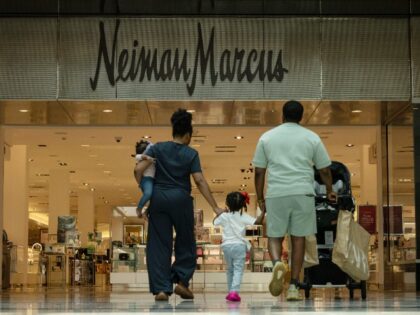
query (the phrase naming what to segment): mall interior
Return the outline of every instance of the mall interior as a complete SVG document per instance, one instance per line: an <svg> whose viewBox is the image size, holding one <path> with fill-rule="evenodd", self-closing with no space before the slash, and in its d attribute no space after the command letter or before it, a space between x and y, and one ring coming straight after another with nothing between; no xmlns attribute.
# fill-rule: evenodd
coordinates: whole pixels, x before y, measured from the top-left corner
<svg viewBox="0 0 420 315"><path fill-rule="evenodd" d="M333 312L417 311L420 306L420 256L416 249L419 244L416 228L420 217L420 174L416 170L419 162L420 86L420 4L416 1L352 1L339 5L333 1L204 1L182 0L177 6L164 1L78 1L50 0L41 5L32 1L0 2L0 142L4 149L0 156L0 225L3 229L0 312L141 312L267 313L312 311ZM258 140L263 133L282 123L282 106L289 99L299 100L305 109L301 125L320 135L332 160L347 166L355 205L354 219L369 233L367 299L362 298L360 291L329 285L311 290L311 296L295 304L271 297L267 289L272 269L265 224L247 227L246 236L252 245L242 282L243 302L239 305L225 304L226 268L221 247L222 231L213 225L214 213L196 187L192 187L197 247L197 268L191 284L197 298L190 304L175 296L168 304L156 304L149 292L146 256L148 221L137 217L136 206L142 194L133 177L136 141L147 140L155 143L172 139L170 117L180 107L192 113L194 130L190 146L199 152L204 175L219 206L224 207L226 195L233 191L247 191L251 197L247 212L254 217L258 214L252 160ZM290 250L286 241L283 256L286 261ZM242 74L240 61L249 66Z"/></svg>

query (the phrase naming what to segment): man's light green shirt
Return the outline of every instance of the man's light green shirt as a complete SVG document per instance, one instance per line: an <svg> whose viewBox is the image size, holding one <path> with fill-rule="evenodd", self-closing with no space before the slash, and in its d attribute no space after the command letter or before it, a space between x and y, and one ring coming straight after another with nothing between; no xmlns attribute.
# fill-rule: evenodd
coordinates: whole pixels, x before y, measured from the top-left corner
<svg viewBox="0 0 420 315"><path fill-rule="evenodd" d="M331 162L325 147L317 134L295 123L283 123L283 124L264 133L259 140L253 160L253 166L260 168L266 168L268 173L266 198L271 198L296 195L314 194L314 174L313 165L318 169L328 167Z"/></svg>

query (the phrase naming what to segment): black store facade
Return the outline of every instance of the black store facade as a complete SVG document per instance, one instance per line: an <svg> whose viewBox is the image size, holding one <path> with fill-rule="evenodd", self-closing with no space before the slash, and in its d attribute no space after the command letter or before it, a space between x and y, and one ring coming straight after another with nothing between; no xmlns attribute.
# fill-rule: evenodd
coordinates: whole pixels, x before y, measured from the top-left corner
<svg viewBox="0 0 420 315"><path fill-rule="evenodd" d="M414 226L418 226L420 215L420 176L419 169L420 135L417 127L420 123L420 37L420 17L416 16L417 3L403 1L397 6L390 1L371 1L364 5L336 6L330 1L283 1L248 1L240 6L234 1L184 1L180 4L165 6L162 1L139 1L137 5L129 1L103 1L89 7L78 1L58 1L47 1L44 7L30 6L25 10L16 5L2 4L3 15L0 19L0 116L3 127L28 125L51 126L122 125L139 126L146 124L141 115L149 108L147 103L161 101L163 110L155 125L167 124L170 112L184 102L195 102L196 121L216 125L277 125L281 119L271 114L272 106L279 106L289 99L301 100L307 111L318 112L321 120L312 123L324 125L379 125L382 136L376 157L382 168L379 185L382 192L379 205L388 206L394 204L393 169L400 166L391 158L396 150L405 150L410 162L405 166L411 176L407 183L416 205ZM400 270L416 276L416 289L420 290L420 253L407 264L392 264L392 249L395 245L391 227L393 216L378 210L377 229L383 263L382 283L385 289L396 289ZM77 115L77 108L105 101L116 108L120 106L137 113L131 120L102 121L95 116ZM249 116L258 118L227 121L217 118L206 120L210 115L232 111L249 111ZM411 146L400 149L394 131L404 127L414 135ZM29 102L34 113L23 120L10 113L22 102ZM357 105L369 114L355 117L351 111ZM243 106L230 108L227 104L233 100L242 101ZM417 249L420 244L420 237L415 235Z"/></svg>

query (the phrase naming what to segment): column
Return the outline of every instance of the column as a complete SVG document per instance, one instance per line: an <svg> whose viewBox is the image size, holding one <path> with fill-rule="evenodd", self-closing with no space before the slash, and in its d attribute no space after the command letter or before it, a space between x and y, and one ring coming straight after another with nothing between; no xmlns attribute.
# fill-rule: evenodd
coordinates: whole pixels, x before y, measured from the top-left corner
<svg viewBox="0 0 420 315"><path fill-rule="evenodd" d="M382 287L384 283L383 274L383 234L382 211L382 200L378 193L382 184L382 174L378 171L381 163L381 151L377 144L371 145L361 145L360 166L360 181L361 191L359 203L361 205L376 205L376 229L378 241L378 248L376 253L377 265L376 269L377 273L371 275L372 283L377 284ZM380 129L377 132L377 143L380 142Z"/></svg>
<svg viewBox="0 0 420 315"><path fill-rule="evenodd" d="M121 217L112 217L111 226L111 237L112 241L119 241L123 242L124 238L123 228L124 222L122 215Z"/></svg>
<svg viewBox="0 0 420 315"><path fill-rule="evenodd" d="M362 145L361 150L360 166L361 165L360 171L361 189L360 200L360 204L366 204L377 205L378 199L377 174L378 173L377 166L377 158L374 159L370 158L370 150L374 148L369 145Z"/></svg>
<svg viewBox="0 0 420 315"><path fill-rule="evenodd" d="M65 216L70 215L70 185L69 174L68 169L64 168L65 169L54 169L50 170L49 183L49 234L57 234L58 216Z"/></svg>
<svg viewBox="0 0 420 315"><path fill-rule="evenodd" d="M28 266L27 262L28 248L28 223L29 219L28 206L28 168L27 145L15 145L10 148L10 159L4 162L4 199L3 226L8 235L10 241L17 246L17 269L16 278L10 280L14 283L21 284L26 284Z"/></svg>
<svg viewBox="0 0 420 315"><path fill-rule="evenodd" d="M4 130L1 126L0 129L0 232L2 232L4 226L3 222L4 212L3 194L4 186L4 149L3 149L5 145L4 142ZM2 266L3 262L3 255L0 255L0 266ZM1 241L0 243L0 253L4 252L3 251L3 246ZM0 285L2 282L2 272L0 272ZM0 287L0 292L1 290L1 285Z"/></svg>
<svg viewBox="0 0 420 315"><path fill-rule="evenodd" d="M80 233L81 237L82 246L86 246L88 241L88 233L93 232L95 227L94 225L95 221L94 195L94 194L91 190L80 190L78 194L78 229Z"/></svg>
<svg viewBox="0 0 420 315"><path fill-rule="evenodd" d="M416 246L417 250L416 255L416 291L419 292L420 290L420 104L413 104L413 119L414 149L414 165L415 187L415 214L416 236Z"/></svg>

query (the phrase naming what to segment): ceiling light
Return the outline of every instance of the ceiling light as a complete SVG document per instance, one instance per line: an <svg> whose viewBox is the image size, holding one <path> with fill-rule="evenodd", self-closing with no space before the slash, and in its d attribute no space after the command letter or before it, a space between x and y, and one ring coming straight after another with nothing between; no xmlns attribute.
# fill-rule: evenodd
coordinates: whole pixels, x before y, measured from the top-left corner
<svg viewBox="0 0 420 315"><path fill-rule="evenodd" d="M111 174L112 172L108 170L102 171L106 174Z"/></svg>
<svg viewBox="0 0 420 315"><path fill-rule="evenodd" d="M354 147L354 144L348 143L350 144L346 144L346 147Z"/></svg>
<svg viewBox="0 0 420 315"><path fill-rule="evenodd" d="M62 166L67 166L67 163L63 162L59 162L59 165Z"/></svg>
<svg viewBox="0 0 420 315"><path fill-rule="evenodd" d="M98 155L89 155L89 157L93 158L98 157Z"/></svg>
<svg viewBox="0 0 420 315"><path fill-rule="evenodd" d="M90 145L88 144L81 144L81 147L90 147Z"/></svg>
<svg viewBox="0 0 420 315"><path fill-rule="evenodd" d="M111 109L105 109L104 108L103 113L111 113L114 111Z"/></svg>
<svg viewBox="0 0 420 315"><path fill-rule="evenodd" d="M39 144L38 147L43 147L44 148L48 146L44 144L43 144Z"/></svg>
<svg viewBox="0 0 420 315"><path fill-rule="evenodd" d="M198 147L196 148L200 147L200 144L193 144L190 146L194 147Z"/></svg>
<svg viewBox="0 0 420 315"><path fill-rule="evenodd" d="M240 140L244 138L245 137L239 135L234 137L236 140Z"/></svg>
<svg viewBox="0 0 420 315"><path fill-rule="evenodd" d="M142 137L144 138L142 139L148 139L153 138L151 136L147 135L146 135Z"/></svg>
<svg viewBox="0 0 420 315"><path fill-rule="evenodd" d="M363 111L359 109L355 109L357 110L353 110L350 112L355 113L360 113Z"/></svg>
<svg viewBox="0 0 420 315"><path fill-rule="evenodd" d="M107 204L110 202L106 200L104 201L106 205Z"/></svg>
<svg viewBox="0 0 420 315"><path fill-rule="evenodd" d="M95 187L94 189L93 187L89 190L93 192L94 190L95 192Z"/></svg>
<svg viewBox="0 0 420 315"><path fill-rule="evenodd" d="M193 114L191 113L195 113L197 111L193 109L188 109L187 112Z"/></svg>
<svg viewBox="0 0 420 315"><path fill-rule="evenodd" d="M241 184L241 187L247 187L247 185L245 184Z"/></svg>
<svg viewBox="0 0 420 315"><path fill-rule="evenodd" d="M355 176L355 173L351 173L351 176Z"/></svg>
<svg viewBox="0 0 420 315"><path fill-rule="evenodd" d="M26 113L30 111L27 109L20 109L19 112L24 113Z"/></svg>
<svg viewBox="0 0 420 315"><path fill-rule="evenodd" d="M35 159L31 158L27 160L30 162L34 162L34 160Z"/></svg>
<svg viewBox="0 0 420 315"><path fill-rule="evenodd" d="M400 178L399 177L398 182L403 183L411 183L412 181L412 179L410 178Z"/></svg>
<svg viewBox="0 0 420 315"><path fill-rule="evenodd" d="M83 186L88 186L90 184L86 183L83 183Z"/></svg>
<svg viewBox="0 0 420 315"><path fill-rule="evenodd" d="M100 163L95 164L98 166L104 166L106 164Z"/></svg>

